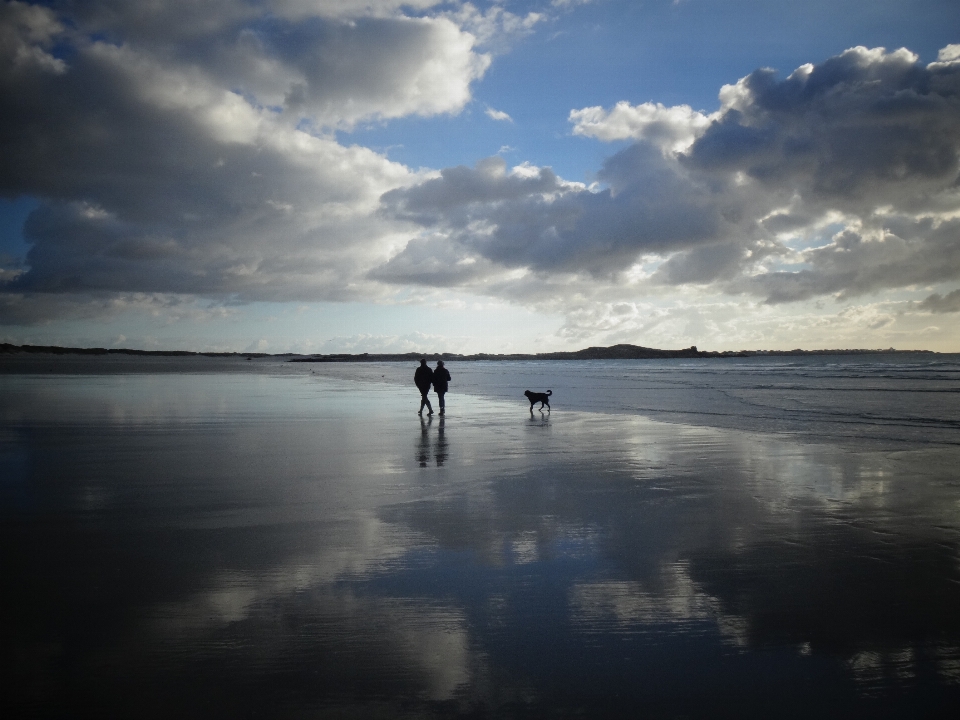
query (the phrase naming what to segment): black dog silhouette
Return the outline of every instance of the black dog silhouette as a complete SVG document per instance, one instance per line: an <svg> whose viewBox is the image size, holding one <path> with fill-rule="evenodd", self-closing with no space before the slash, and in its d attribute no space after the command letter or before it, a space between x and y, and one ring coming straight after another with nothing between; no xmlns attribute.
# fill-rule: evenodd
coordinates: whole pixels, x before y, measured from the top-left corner
<svg viewBox="0 0 960 720"><path fill-rule="evenodd" d="M535 403L539 402L541 403L540 408L542 410L545 404L548 409L550 409L550 405L548 397L552 394L552 390L548 390L546 393L534 392L527 390L523 393L531 403L530 408L532 412Z"/></svg>

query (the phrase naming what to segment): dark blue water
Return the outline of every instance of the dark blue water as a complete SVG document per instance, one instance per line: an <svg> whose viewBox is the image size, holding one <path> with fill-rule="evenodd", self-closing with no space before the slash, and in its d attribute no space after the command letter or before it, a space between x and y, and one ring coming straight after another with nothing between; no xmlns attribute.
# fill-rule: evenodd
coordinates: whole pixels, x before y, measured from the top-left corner
<svg viewBox="0 0 960 720"><path fill-rule="evenodd" d="M455 365L447 416L421 420L405 366L303 367L169 362L144 374L128 363L103 371L83 362L0 374L0 640L5 657L4 717L653 717L954 717L960 704L960 454L950 423L958 418L955 364L788 362ZM531 413L516 389L554 389L553 413Z"/></svg>

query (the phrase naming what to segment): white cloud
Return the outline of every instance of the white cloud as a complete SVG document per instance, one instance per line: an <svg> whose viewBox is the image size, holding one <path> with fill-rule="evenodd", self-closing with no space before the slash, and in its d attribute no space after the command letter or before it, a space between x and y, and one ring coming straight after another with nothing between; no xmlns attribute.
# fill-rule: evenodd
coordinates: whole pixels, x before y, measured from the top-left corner
<svg viewBox="0 0 960 720"><path fill-rule="evenodd" d="M570 111L569 121L574 123L573 133L608 141L626 139L647 140L667 151L679 152L687 149L709 126L712 118L694 110L686 105L667 107L659 103L648 102L633 106L622 100L610 112L600 107L591 107Z"/></svg>
<svg viewBox="0 0 960 720"><path fill-rule="evenodd" d="M197 74L198 63L209 82L225 89L236 90L256 104L281 110L293 124L304 118L319 128L349 128L361 120L394 118L414 114L426 116L460 111L470 98L470 84L483 76L491 61L489 54L475 52L476 38L447 18L363 17L351 20L307 18L275 20L269 32L240 24L220 30L198 48L195 40L177 47L172 59L168 48L137 47L132 51L154 59L168 69L180 67Z"/></svg>
<svg viewBox="0 0 960 720"><path fill-rule="evenodd" d="M960 44L950 44L938 51L938 62L945 63L950 63L960 61Z"/></svg>
<svg viewBox="0 0 960 720"><path fill-rule="evenodd" d="M396 216L429 227L431 254L493 263L490 268L459 282L509 291L491 280L498 266L550 276L569 274L620 290L624 298L635 292L638 276L645 286L697 285L728 293L755 295L773 303L794 302L826 295L844 298L896 288L960 280L960 193L957 189L960 156L960 63L953 63L954 49L944 49L938 63L923 66L911 51L857 47L817 65L804 65L781 81L772 70L762 69L720 90L720 110L708 116L685 106L619 103L611 111L589 107L570 113L575 133L608 140L632 138L637 142L607 159L597 176L602 188L594 192L566 183L546 168L529 177L453 167L417 186L385 194L384 206ZM651 273L629 274L645 254L662 260ZM541 290L524 290L528 297L542 297Z"/></svg>
<svg viewBox="0 0 960 720"><path fill-rule="evenodd" d="M501 111L495 109L490 107L486 107L485 114L492 119L496 121L503 121L512 122L512 118L508 113Z"/></svg>
<svg viewBox="0 0 960 720"><path fill-rule="evenodd" d="M909 306L917 317L952 311L960 270L960 123L960 45L947 46L926 66L909 50L853 48L820 63L803 65L784 78L764 68L721 88L714 113L652 102L574 109L569 114L573 135L632 143L605 160L592 186L566 181L548 167L489 158L473 166L416 172L370 149L339 142L334 132L400 117L459 113L496 55L546 20L540 13L510 13L504 6L392 0L270 0L263 2L164 0L148 3L64 1L53 6L9 2L0 6L0 176L5 195L40 199L23 230L31 248L27 259L0 257L0 323L16 324L111 315L118 307L159 308L171 317L200 297L222 311L235 301L382 300L405 286L461 289L566 316L565 337L629 337L666 327L654 299L680 286L734 303L810 303L829 295L843 302L891 289L926 288ZM681 327L712 333L720 315L684 309ZM869 321L881 333L903 325L905 317L885 309ZM509 121L509 114L488 106L488 118Z"/></svg>
<svg viewBox="0 0 960 720"><path fill-rule="evenodd" d="M387 260L406 239L402 225L377 213L380 194L423 178L366 147L341 145L329 131L371 119L459 112L471 98L471 84L485 73L491 57L475 50L477 39L446 14L407 18L400 7L430 8L434 3L340 2L330 6L285 1L256 5L230 2L197 3L174 0L135 5L107 1L61 4L56 10L10 2L0 8L0 172L4 193L38 197L42 202L23 228L31 249L25 266L3 259L0 278L6 283L0 313L3 323L35 322L44 317L63 317L69 300L83 317L99 305L80 298L101 293L153 293L251 300L377 298L389 290L364 278L368 269ZM498 12L489 40L513 17ZM62 49L55 58L49 51L55 43Z"/></svg>
<svg viewBox="0 0 960 720"><path fill-rule="evenodd" d="M532 32L535 25L547 19L543 13L529 12L525 15L514 14L495 4L490 7L484 12L471 3L466 2L444 15L472 34L480 45L486 46L497 52L503 52L508 49L509 43Z"/></svg>

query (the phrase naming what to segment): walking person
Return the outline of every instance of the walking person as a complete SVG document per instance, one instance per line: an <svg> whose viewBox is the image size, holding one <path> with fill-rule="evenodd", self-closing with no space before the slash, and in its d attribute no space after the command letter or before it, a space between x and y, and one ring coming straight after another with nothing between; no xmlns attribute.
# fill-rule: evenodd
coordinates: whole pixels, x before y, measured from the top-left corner
<svg viewBox="0 0 960 720"><path fill-rule="evenodd" d="M436 369L433 372L433 383L434 389L438 396L439 400L439 414L444 416L445 410L445 403L444 396L448 389L448 382L452 379L449 373L446 369L442 360L438 360Z"/></svg>
<svg viewBox="0 0 960 720"><path fill-rule="evenodd" d="M414 381L421 393L421 403L418 414L422 416L424 405L428 410L428 416L434 414L429 400L428 395L434 376L434 372L427 364L426 359L420 359L420 365L415 372ZM442 395L441 397L441 408L442 406Z"/></svg>

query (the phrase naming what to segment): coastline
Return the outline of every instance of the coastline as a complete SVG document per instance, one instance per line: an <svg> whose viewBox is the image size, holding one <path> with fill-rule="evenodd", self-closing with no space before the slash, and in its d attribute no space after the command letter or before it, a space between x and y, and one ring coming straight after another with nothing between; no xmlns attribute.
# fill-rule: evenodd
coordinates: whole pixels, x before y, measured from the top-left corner
<svg viewBox="0 0 960 720"><path fill-rule="evenodd" d="M102 356L107 355L121 355L155 357L282 358L287 358L289 362L370 362L417 361L422 357L464 362L483 361L576 360L733 358L774 356L870 355L919 353L935 355L945 354L923 349L850 349L702 351L695 346L677 350L668 350L624 344L602 347L595 346L575 351L536 353L487 353L463 354L443 352L369 353L300 354L296 353L218 352L175 350L148 350L124 348L82 348L55 346L17 345L0 342L0 355L25 353L62 355L69 354Z"/></svg>
<svg viewBox="0 0 960 720"><path fill-rule="evenodd" d="M718 358L671 358L591 360L448 361L453 377L450 399L469 396L507 403L523 415L530 409L523 390L543 391L553 389L553 412L583 411L610 415L641 416L669 423L803 437L817 443L884 444L901 448L959 444L960 414L957 399L960 388L960 355L924 353L870 354L818 356L762 356ZM374 387L395 387L417 395L411 381L416 363L409 359L384 361L297 363L285 356L203 355L164 355L0 353L0 377L30 376L57 377L196 375L238 375L311 379L324 377Z"/></svg>

